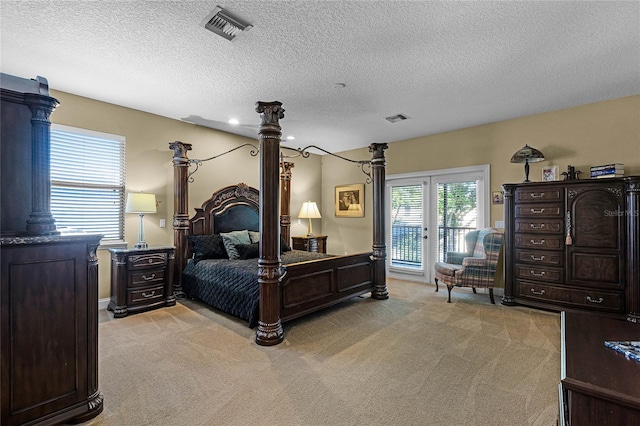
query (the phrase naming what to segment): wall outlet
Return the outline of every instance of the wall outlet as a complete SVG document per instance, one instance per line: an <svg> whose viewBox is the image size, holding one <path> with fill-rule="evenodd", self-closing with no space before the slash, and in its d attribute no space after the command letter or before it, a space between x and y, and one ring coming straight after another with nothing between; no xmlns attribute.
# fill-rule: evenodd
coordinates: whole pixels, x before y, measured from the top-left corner
<svg viewBox="0 0 640 426"><path fill-rule="evenodd" d="M500 229L504 229L504 220L496 220L495 223L495 228Z"/></svg>
<svg viewBox="0 0 640 426"><path fill-rule="evenodd" d="M166 219L160 219L160 228L165 228L166 226Z"/></svg>

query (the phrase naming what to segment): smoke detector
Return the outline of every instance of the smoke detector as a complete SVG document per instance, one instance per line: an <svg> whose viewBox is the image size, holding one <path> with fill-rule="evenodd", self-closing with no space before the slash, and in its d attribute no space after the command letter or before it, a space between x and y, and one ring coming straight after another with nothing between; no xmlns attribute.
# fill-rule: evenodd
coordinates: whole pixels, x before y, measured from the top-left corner
<svg viewBox="0 0 640 426"><path fill-rule="evenodd" d="M390 116L385 118L386 120L392 123L394 123L409 119L410 117L407 116L403 114L396 114L398 115Z"/></svg>
<svg viewBox="0 0 640 426"><path fill-rule="evenodd" d="M243 31L247 31L252 28L252 25L244 20L233 15L219 6L217 6L205 19L202 23L205 28L226 39L232 41Z"/></svg>

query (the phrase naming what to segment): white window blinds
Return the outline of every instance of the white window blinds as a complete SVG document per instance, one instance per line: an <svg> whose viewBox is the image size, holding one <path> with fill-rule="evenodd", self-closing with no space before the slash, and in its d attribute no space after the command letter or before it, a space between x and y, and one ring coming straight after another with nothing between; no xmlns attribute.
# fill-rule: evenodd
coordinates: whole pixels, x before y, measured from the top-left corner
<svg viewBox="0 0 640 426"><path fill-rule="evenodd" d="M58 229L67 227L91 233L103 234L103 240L124 240L125 152L125 137L58 125L52 125L51 132L51 211Z"/></svg>

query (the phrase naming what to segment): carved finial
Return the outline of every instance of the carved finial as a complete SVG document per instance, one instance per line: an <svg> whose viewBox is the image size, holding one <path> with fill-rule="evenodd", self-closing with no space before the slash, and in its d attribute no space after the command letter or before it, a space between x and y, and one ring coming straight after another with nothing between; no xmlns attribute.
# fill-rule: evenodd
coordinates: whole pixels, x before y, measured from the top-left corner
<svg viewBox="0 0 640 426"><path fill-rule="evenodd" d="M284 118L284 113L285 111L282 107L282 103L278 101L267 102L258 101L256 104L256 111L260 114L262 121L260 126L270 126L272 125L279 126L279 119Z"/></svg>

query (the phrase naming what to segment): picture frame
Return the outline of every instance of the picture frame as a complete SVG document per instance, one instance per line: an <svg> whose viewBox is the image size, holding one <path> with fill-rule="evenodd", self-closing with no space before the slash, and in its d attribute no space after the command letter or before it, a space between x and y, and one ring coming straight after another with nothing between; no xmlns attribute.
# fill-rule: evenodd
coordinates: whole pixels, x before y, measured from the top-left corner
<svg viewBox="0 0 640 426"><path fill-rule="evenodd" d="M499 204L504 204L504 195L503 191L493 191L492 194L492 204L496 205Z"/></svg>
<svg viewBox="0 0 640 426"><path fill-rule="evenodd" d="M559 179L559 171L558 166L548 166L542 168L542 181L555 181Z"/></svg>
<svg viewBox="0 0 640 426"><path fill-rule="evenodd" d="M365 217L364 184L351 184L349 185L341 185L335 187L335 216L338 217L352 218Z"/></svg>

